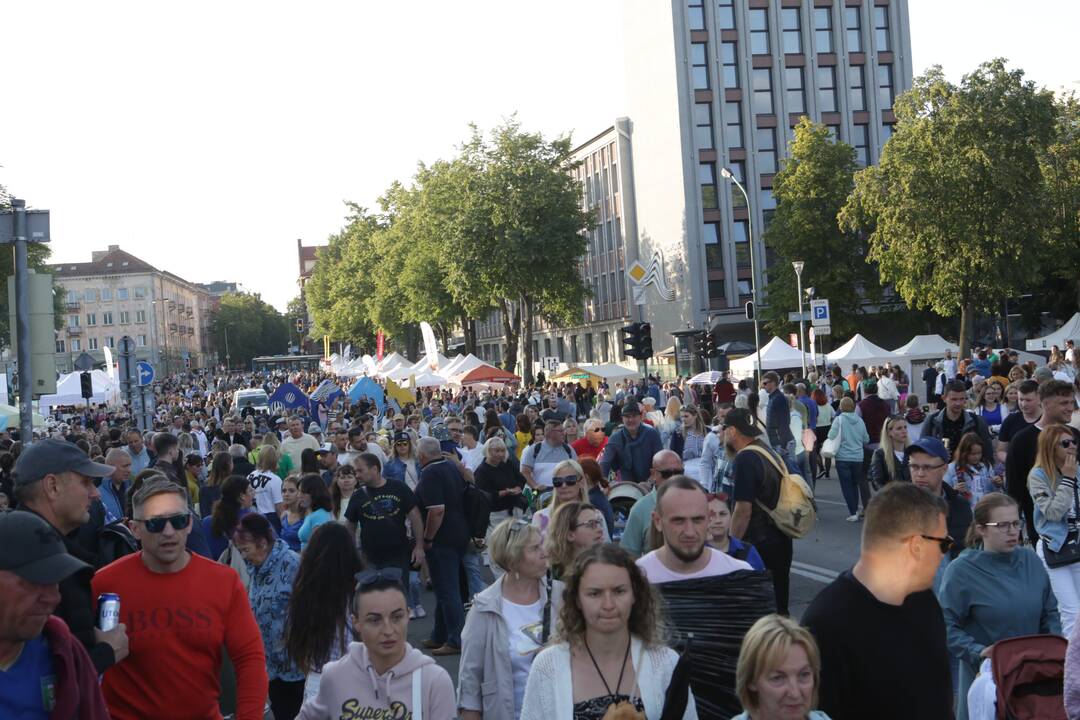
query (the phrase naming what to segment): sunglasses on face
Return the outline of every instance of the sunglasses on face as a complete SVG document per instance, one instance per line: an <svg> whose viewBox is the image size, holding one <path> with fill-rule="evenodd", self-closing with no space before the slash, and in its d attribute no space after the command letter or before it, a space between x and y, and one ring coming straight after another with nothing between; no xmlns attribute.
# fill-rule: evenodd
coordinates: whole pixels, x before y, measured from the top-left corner
<svg viewBox="0 0 1080 720"><path fill-rule="evenodd" d="M174 530L179 531L187 528L190 523L190 513L186 512L170 516L149 518L137 521L142 523L147 531L153 534L158 534L164 531L166 524L170 524Z"/></svg>
<svg viewBox="0 0 1080 720"><path fill-rule="evenodd" d="M1076 446L1075 440L1067 438L1059 441L1059 446L1066 449Z"/></svg>
<svg viewBox="0 0 1080 720"><path fill-rule="evenodd" d="M573 486L577 484L578 480L578 476L564 476L560 477L554 477L552 481L553 487L558 488L564 486Z"/></svg>
<svg viewBox="0 0 1080 720"><path fill-rule="evenodd" d="M943 555L947 554L955 543L954 539L950 536L940 537L930 536L925 534L920 536L921 538L938 543L940 551Z"/></svg>
<svg viewBox="0 0 1080 720"><path fill-rule="evenodd" d="M669 479L674 476L679 475L684 473L684 468L678 468L674 469L657 470L660 477L664 479Z"/></svg>

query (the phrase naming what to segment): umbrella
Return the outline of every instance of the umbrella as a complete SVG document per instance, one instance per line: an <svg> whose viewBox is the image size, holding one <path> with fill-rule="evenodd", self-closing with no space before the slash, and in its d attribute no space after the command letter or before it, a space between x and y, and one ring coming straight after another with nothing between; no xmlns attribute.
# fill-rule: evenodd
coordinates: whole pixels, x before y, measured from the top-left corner
<svg viewBox="0 0 1080 720"><path fill-rule="evenodd" d="M756 352L756 349L754 345L741 341L730 341L717 346L720 351L729 355L744 355Z"/></svg>
<svg viewBox="0 0 1080 720"><path fill-rule="evenodd" d="M723 372L713 370L700 373L689 380L689 384L714 384L722 378Z"/></svg>
<svg viewBox="0 0 1080 720"><path fill-rule="evenodd" d="M20 414L19 409L10 405L0 404L0 430L10 427L18 427ZM45 420L43 416L37 413L32 413L32 426L36 428L41 428L45 427Z"/></svg>

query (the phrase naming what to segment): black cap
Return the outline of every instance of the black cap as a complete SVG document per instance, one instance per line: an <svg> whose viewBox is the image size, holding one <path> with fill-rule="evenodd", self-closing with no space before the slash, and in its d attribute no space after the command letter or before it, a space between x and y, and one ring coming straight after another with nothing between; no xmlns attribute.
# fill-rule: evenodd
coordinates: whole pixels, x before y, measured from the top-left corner
<svg viewBox="0 0 1080 720"><path fill-rule="evenodd" d="M393 443L402 442L411 442L411 437L409 433L405 431L396 431L393 436Z"/></svg>
<svg viewBox="0 0 1080 720"><path fill-rule="evenodd" d="M621 408L621 415L626 416L624 415L632 414L641 415L641 410L639 404L635 399L632 398L625 401Z"/></svg>
<svg viewBox="0 0 1080 720"><path fill-rule="evenodd" d="M749 410L742 408L736 408L729 411L725 417L723 427L733 427L741 434L747 437L756 437L761 435L762 431L751 414Z"/></svg>
<svg viewBox="0 0 1080 720"><path fill-rule="evenodd" d="M15 475L14 481L16 488L39 481L47 475L73 471L88 477L99 478L111 476L116 469L112 466L93 462L76 444L51 438L38 441L22 451L14 467Z"/></svg>
<svg viewBox="0 0 1080 720"><path fill-rule="evenodd" d="M31 583L42 585L56 584L78 572L92 570L91 566L69 554L60 535L50 524L32 512L16 511L0 515L0 546L6 549L0 556L0 571L8 571Z"/></svg>

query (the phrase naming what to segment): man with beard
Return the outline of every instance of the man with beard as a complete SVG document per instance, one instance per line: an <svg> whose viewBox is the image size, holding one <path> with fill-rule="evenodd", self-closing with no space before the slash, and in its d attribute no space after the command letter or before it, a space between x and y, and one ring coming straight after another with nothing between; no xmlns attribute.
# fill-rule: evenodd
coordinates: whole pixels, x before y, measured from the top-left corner
<svg viewBox="0 0 1080 720"><path fill-rule="evenodd" d="M719 550L705 547L708 536L708 501L706 493L696 481L683 475L672 478L661 486L657 494L656 508L652 513L653 528L662 535L663 545L637 560L638 565L652 584L719 576L739 570L752 570L748 563L734 558Z"/></svg>

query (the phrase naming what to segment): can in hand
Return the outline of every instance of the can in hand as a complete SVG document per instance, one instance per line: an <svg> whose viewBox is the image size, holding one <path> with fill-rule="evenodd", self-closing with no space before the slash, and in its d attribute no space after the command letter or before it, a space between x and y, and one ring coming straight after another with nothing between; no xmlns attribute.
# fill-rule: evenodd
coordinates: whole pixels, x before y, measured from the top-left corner
<svg viewBox="0 0 1080 720"><path fill-rule="evenodd" d="M98 596L98 626L100 630L105 631L111 630L119 624L120 612L120 599L119 595L111 593L106 593Z"/></svg>

